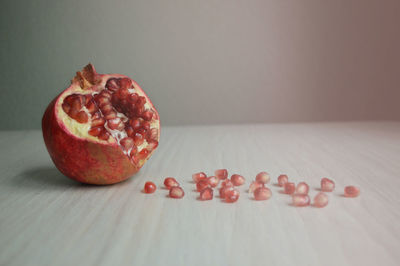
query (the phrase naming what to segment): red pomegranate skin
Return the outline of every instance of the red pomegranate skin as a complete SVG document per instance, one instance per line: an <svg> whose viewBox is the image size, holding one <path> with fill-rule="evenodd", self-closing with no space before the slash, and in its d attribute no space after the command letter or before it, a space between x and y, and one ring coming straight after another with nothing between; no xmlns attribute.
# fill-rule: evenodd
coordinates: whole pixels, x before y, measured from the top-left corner
<svg viewBox="0 0 400 266"><path fill-rule="evenodd" d="M116 142L104 144L99 142L95 142L73 135L61 121L57 116L57 110L56 105L61 95L74 86L74 79L70 87L57 96L48 106L42 118L42 128L44 141L51 158L58 170L66 176L77 181L88 184L105 185L117 183L126 180L139 171L144 162L136 164L131 161L122 151L121 147ZM101 75L95 74L101 76L125 77L126 76L116 74L110 75ZM157 111L146 96L148 102L156 113L159 118ZM137 88L140 88L137 83L133 81ZM146 160L152 155L150 153Z"/></svg>

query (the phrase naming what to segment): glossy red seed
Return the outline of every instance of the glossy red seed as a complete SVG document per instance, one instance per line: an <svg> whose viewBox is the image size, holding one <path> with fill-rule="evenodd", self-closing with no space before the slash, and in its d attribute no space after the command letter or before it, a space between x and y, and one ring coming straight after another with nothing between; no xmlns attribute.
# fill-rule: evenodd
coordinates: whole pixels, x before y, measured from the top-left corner
<svg viewBox="0 0 400 266"><path fill-rule="evenodd" d="M142 149L138 154L138 158L142 160L147 158L147 157L149 153L150 152L146 149Z"/></svg>
<svg viewBox="0 0 400 266"><path fill-rule="evenodd" d="M308 206L310 203L310 199L308 195L306 194L293 194L292 198L293 204L293 205L297 207L301 207Z"/></svg>
<svg viewBox="0 0 400 266"><path fill-rule="evenodd" d="M231 176L231 182L232 182L234 186L240 186L244 184L245 182L245 178L243 176L236 174L235 174Z"/></svg>
<svg viewBox="0 0 400 266"><path fill-rule="evenodd" d="M284 184L288 182L288 176L284 174L280 174L282 175L279 175L278 180L278 185L282 187L284 186Z"/></svg>
<svg viewBox="0 0 400 266"><path fill-rule="evenodd" d="M108 140L110 136L110 135L103 127L103 129L99 135L98 138L102 140Z"/></svg>
<svg viewBox="0 0 400 266"><path fill-rule="evenodd" d="M308 184L304 182L300 182L300 184L299 182L296 188L296 194L308 194L309 190L309 188Z"/></svg>
<svg viewBox="0 0 400 266"><path fill-rule="evenodd" d="M121 78L119 82L120 84L121 89L128 89L132 87L132 80L131 80L128 78Z"/></svg>
<svg viewBox="0 0 400 266"><path fill-rule="evenodd" d="M130 156L133 157L137 155L137 147L135 146L133 146L130 153Z"/></svg>
<svg viewBox="0 0 400 266"><path fill-rule="evenodd" d="M197 183L202 180L205 180L207 176L206 175L204 172L198 172L200 173L196 173L192 175L192 178L195 183Z"/></svg>
<svg viewBox="0 0 400 266"><path fill-rule="evenodd" d="M221 182L221 187L233 187L234 185L231 181L230 179L225 179L225 180Z"/></svg>
<svg viewBox="0 0 400 266"><path fill-rule="evenodd" d="M232 190L234 188L232 187L221 187L219 190L219 192L220 198L225 199L225 195L228 190Z"/></svg>
<svg viewBox="0 0 400 266"><path fill-rule="evenodd" d="M211 200L213 197L213 190L209 187L208 187L204 188L204 189L200 191L200 195L199 199L204 201L207 200Z"/></svg>
<svg viewBox="0 0 400 266"><path fill-rule="evenodd" d="M123 149L127 151L133 147L134 146L134 142L132 138L128 137L126 137L120 140L120 144L122 145Z"/></svg>
<svg viewBox="0 0 400 266"><path fill-rule="evenodd" d="M134 137L133 137L135 144L135 145L139 146L140 145L144 142L144 139L142 135L138 133L135 133Z"/></svg>
<svg viewBox="0 0 400 266"><path fill-rule="evenodd" d="M166 179L165 177L164 184L167 189L169 189L173 187L178 187L180 186L176 179L172 177L167 177Z"/></svg>
<svg viewBox="0 0 400 266"><path fill-rule="evenodd" d="M118 116L117 118L111 119L107 121L107 125L110 129L114 130L118 128L120 126L121 120Z"/></svg>
<svg viewBox="0 0 400 266"><path fill-rule="evenodd" d="M219 169L214 171L216 172L214 173L217 178L221 179L225 179L229 176L228 175L227 169Z"/></svg>
<svg viewBox="0 0 400 266"><path fill-rule="evenodd" d="M272 195L272 193L270 189L266 187L258 187L254 192L254 196L255 200L261 201L262 200L268 200Z"/></svg>
<svg viewBox="0 0 400 266"><path fill-rule="evenodd" d="M149 181L145 183L144 188L144 193L154 193L156 189L156 185L152 182Z"/></svg>
<svg viewBox="0 0 400 266"><path fill-rule="evenodd" d="M335 185L334 181L331 180L327 178L322 178L321 181L321 191L328 192L332 192L334 190L335 186Z"/></svg>
<svg viewBox="0 0 400 266"><path fill-rule="evenodd" d="M100 118L93 119L91 123L92 127L103 126L105 123L105 119L100 117Z"/></svg>
<svg viewBox="0 0 400 266"><path fill-rule="evenodd" d="M225 192L225 201L229 203L232 203L237 201L240 195L239 191L236 189L230 189Z"/></svg>
<svg viewBox="0 0 400 266"><path fill-rule="evenodd" d="M293 194L295 191L295 184L292 182L287 182L284 186L284 192L287 194Z"/></svg>
<svg viewBox="0 0 400 266"><path fill-rule="evenodd" d="M150 121L151 120L153 116L153 112L149 110L147 110L142 113L142 118L147 121Z"/></svg>
<svg viewBox="0 0 400 266"><path fill-rule="evenodd" d="M134 130L136 130L140 128L141 123L139 119L131 119L129 122L131 126Z"/></svg>
<svg viewBox="0 0 400 266"><path fill-rule="evenodd" d="M256 177L256 181L266 184L270 182L270 175L266 172L262 172L258 173Z"/></svg>
<svg viewBox="0 0 400 266"><path fill-rule="evenodd" d="M101 127L93 127L88 131L89 135L94 136L99 136L99 135L101 132L103 128Z"/></svg>
<svg viewBox="0 0 400 266"><path fill-rule="evenodd" d="M215 176L210 176L212 177L208 177L207 180L208 184L212 187L217 187L219 183L219 179Z"/></svg>
<svg viewBox="0 0 400 266"><path fill-rule="evenodd" d="M141 123L141 127L147 130L150 130L150 122L146 121L142 121Z"/></svg>
<svg viewBox="0 0 400 266"><path fill-rule="evenodd" d="M327 205L329 200L327 195L325 193L321 192L320 192L314 197L314 201L313 204L316 208L317 207L321 208L326 206Z"/></svg>
<svg viewBox="0 0 400 266"><path fill-rule="evenodd" d="M206 179L205 179L203 180L202 180L197 183L196 184L196 188L198 192L199 192L205 188L210 186L209 185Z"/></svg>
<svg viewBox="0 0 400 266"><path fill-rule="evenodd" d="M65 102L63 102L62 107L64 111L64 112L68 114L69 113L71 108L69 104Z"/></svg>
<svg viewBox="0 0 400 266"><path fill-rule="evenodd" d="M184 196L184 192L182 188L180 187L172 187L169 191L169 196L172 198L177 198L175 199L183 198Z"/></svg>
<svg viewBox="0 0 400 266"><path fill-rule="evenodd" d="M264 184L256 181L254 181L250 184L249 189L249 193L253 193L257 188L264 187Z"/></svg>
<svg viewBox="0 0 400 266"><path fill-rule="evenodd" d="M119 79L115 78L110 78L107 82L105 86L108 89L112 91L116 91L118 90L120 86Z"/></svg>
<svg viewBox="0 0 400 266"><path fill-rule="evenodd" d="M77 113L76 117L76 121L80 123L87 123L89 118L87 114L85 113L87 112L81 111Z"/></svg>
<svg viewBox="0 0 400 266"><path fill-rule="evenodd" d="M344 189L344 196L347 197L356 197L358 196L360 192L359 188L358 188L354 186L346 186Z"/></svg>

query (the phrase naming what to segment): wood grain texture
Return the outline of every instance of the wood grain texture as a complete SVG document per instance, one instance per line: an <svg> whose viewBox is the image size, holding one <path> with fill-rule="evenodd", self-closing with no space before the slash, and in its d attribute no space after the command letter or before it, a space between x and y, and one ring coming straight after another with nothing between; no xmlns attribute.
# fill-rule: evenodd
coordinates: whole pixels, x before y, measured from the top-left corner
<svg viewBox="0 0 400 266"><path fill-rule="evenodd" d="M46 151L39 131L0 132L0 265L237 265L398 265L400 258L400 202L399 198L400 180L400 122L365 122L357 123L282 124L239 126L181 127L163 127L160 148L139 173L128 181L112 186L92 186L82 185L66 178L55 169ZM280 188L271 185L273 196L269 201L255 202L246 191L251 179L262 169L271 172L274 184L279 173L285 173L296 182L306 180L311 186L311 196L316 195L321 176L335 179L337 189L330 195L330 203L325 209L292 207L288 196L280 193ZM219 168L227 168L230 173L240 173L247 178L246 185L240 188L241 196L236 204L223 203L217 198L208 202L198 201L190 175L198 170L210 173ZM160 187L165 176L174 176L180 181L186 192L185 199L177 200L166 197L167 191L160 188L151 196L140 192L146 180L152 180ZM362 188L360 197L352 199L342 197L343 186L353 184Z"/></svg>

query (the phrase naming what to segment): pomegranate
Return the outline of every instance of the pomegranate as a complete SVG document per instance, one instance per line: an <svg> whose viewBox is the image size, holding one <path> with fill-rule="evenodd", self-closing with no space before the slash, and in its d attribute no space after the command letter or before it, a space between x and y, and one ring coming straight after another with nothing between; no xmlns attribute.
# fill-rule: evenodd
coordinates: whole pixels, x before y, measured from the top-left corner
<svg viewBox="0 0 400 266"><path fill-rule="evenodd" d="M160 122L158 113L148 97L136 82L125 76L118 74L112 74L108 75L98 74L92 64L88 64L84 69L76 74L70 86L60 94L50 103L45 112L42 121L43 136L48 151L56 167L65 175L80 182L92 184L113 184L127 179L137 172L154 152L159 143L160 129Z"/></svg>

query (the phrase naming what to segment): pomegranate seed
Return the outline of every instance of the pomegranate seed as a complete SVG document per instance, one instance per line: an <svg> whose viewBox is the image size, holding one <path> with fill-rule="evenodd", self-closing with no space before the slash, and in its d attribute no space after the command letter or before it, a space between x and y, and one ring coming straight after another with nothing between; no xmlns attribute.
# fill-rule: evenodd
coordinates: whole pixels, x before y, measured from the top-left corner
<svg viewBox="0 0 400 266"><path fill-rule="evenodd" d="M226 180L222 181L221 186L222 187L233 187L234 185L230 179L224 179Z"/></svg>
<svg viewBox="0 0 400 266"><path fill-rule="evenodd" d="M102 96L95 98L97 103L100 108L101 108L106 105L110 105L111 103L110 104L110 99L105 97L100 97Z"/></svg>
<svg viewBox="0 0 400 266"><path fill-rule="evenodd" d="M356 197L358 196L360 192L359 188L358 188L354 186L346 186L344 189L344 196L347 197Z"/></svg>
<svg viewBox="0 0 400 266"><path fill-rule="evenodd" d="M128 78L122 78L119 80L121 89L128 89L132 87L132 81Z"/></svg>
<svg viewBox="0 0 400 266"><path fill-rule="evenodd" d="M86 104L86 108L90 114L91 114L95 113L98 109L93 100L91 100Z"/></svg>
<svg viewBox="0 0 400 266"><path fill-rule="evenodd" d="M138 157L139 155L139 159L146 159L149 153L150 152L146 149L143 149L139 152Z"/></svg>
<svg viewBox="0 0 400 266"><path fill-rule="evenodd" d="M272 195L272 193L270 189L266 187L258 187L254 192L254 196L255 200L261 201L262 200L268 200Z"/></svg>
<svg viewBox="0 0 400 266"><path fill-rule="evenodd" d="M143 121L141 124L142 128L147 129L145 130L150 130L150 122L146 121Z"/></svg>
<svg viewBox="0 0 400 266"><path fill-rule="evenodd" d="M117 118L111 119L106 122L108 122L107 125L110 129L114 130L118 128L120 126L121 120L118 116Z"/></svg>
<svg viewBox="0 0 400 266"><path fill-rule="evenodd" d="M131 119L129 122L132 128L135 130L139 129L141 125L141 123L139 119Z"/></svg>
<svg viewBox="0 0 400 266"><path fill-rule="evenodd" d="M154 150L158 145L158 142L156 141L152 141L148 142L148 144L147 149L150 151Z"/></svg>
<svg viewBox="0 0 400 266"><path fill-rule="evenodd" d="M230 189L232 190L227 190L225 193L225 201L229 203L232 203L237 201L240 195L239 191L236 189Z"/></svg>
<svg viewBox="0 0 400 266"><path fill-rule="evenodd" d="M156 128L152 128L154 129L151 129L149 135L149 139L152 140L158 141L158 130Z"/></svg>
<svg viewBox="0 0 400 266"><path fill-rule="evenodd" d="M129 137L133 137L134 131L131 126L126 126L125 129L126 132Z"/></svg>
<svg viewBox="0 0 400 266"><path fill-rule="evenodd" d="M192 175L192 178L195 183L197 183L202 180L205 180L207 177L205 173L203 172L198 172L200 173L196 173Z"/></svg>
<svg viewBox="0 0 400 266"><path fill-rule="evenodd" d="M122 145L124 149L128 151L130 149L134 146L134 142L132 138L128 137L126 137L120 140L120 144Z"/></svg>
<svg viewBox="0 0 400 266"><path fill-rule="evenodd" d="M104 116L105 119L110 120L117 118L117 112L113 110L112 110Z"/></svg>
<svg viewBox="0 0 400 266"><path fill-rule="evenodd" d="M270 179L270 175L266 172L262 172L258 173L256 177L256 181L266 184L267 183L269 183Z"/></svg>
<svg viewBox="0 0 400 266"><path fill-rule="evenodd" d="M234 186L240 186L244 184L245 182L245 178L243 176L236 174L235 174L231 176L231 182L232 182Z"/></svg>
<svg viewBox="0 0 400 266"><path fill-rule="evenodd" d="M102 90L99 95L103 97L107 98L111 100L112 94L105 90Z"/></svg>
<svg viewBox="0 0 400 266"><path fill-rule="evenodd" d="M208 187L204 188L204 189L200 191L200 200L204 200L203 201L207 200L211 200L213 197L213 190L209 187Z"/></svg>
<svg viewBox="0 0 400 266"><path fill-rule="evenodd" d="M95 120L94 118L91 122L92 127L103 126L105 123L105 119L103 118L96 118Z"/></svg>
<svg viewBox="0 0 400 266"><path fill-rule="evenodd" d="M264 184L256 181L254 181L250 184L249 188L249 192L252 193L257 189L261 187L264 187Z"/></svg>
<svg viewBox="0 0 400 266"><path fill-rule="evenodd" d="M292 182L287 182L284 186L284 192L287 194L293 194L295 191L295 184Z"/></svg>
<svg viewBox="0 0 400 266"><path fill-rule="evenodd" d="M102 128L103 127L93 127L88 131L89 135L94 136L99 136L100 132L101 134Z"/></svg>
<svg viewBox="0 0 400 266"><path fill-rule="evenodd" d="M131 104L135 104L137 101L139 97L137 93L133 93L129 95L128 100Z"/></svg>
<svg viewBox="0 0 400 266"><path fill-rule="evenodd" d="M81 97L77 97L75 96L72 101L71 104L70 103L72 109L79 110L82 108L82 102L80 98Z"/></svg>
<svg viewBox="0 0 400 266"><path fill-rule="evenodd" d="M134 138L135 145L139 146L140 145L144 142L144 139L142 135L138 133L135 133Z"/></svg>
<svg viewBox="0 0 400 266"><path fill-rule="evenodd" d="M71 108L69 104L65 102L63 102L62 107L64 111L64 112L68 114L69 113Z"/></svg>
<svg viewBox="0 0 400 266"><path fill-rule="evenodd" d="M154 193L156 189L156 185L152 182L149 181L145 183L144 188L144 193L151 194L149 193Z"/></svg>
<svg viewBox="0 0 400 266"><path fill-rule="evenodd" d="M229 176L228 175L227 169L219 169L214 172L216 173L214 173L217 178L221 179L225 179Z"/></svg>
<svg viewBox="0 0 400 266"><path fill-rule="evenodd" d="M87 112L81 111L77 113L76 117L76 121L80 123L87 123L89 118L88 119L88 115L85 113Z"/></svg>
<svg viewBox="0 0 400 266"><path fill-rule="evenodd" d="M301 182L297 185L296 190L296 194L308 194L309 190L309 188L308 184L304 182Z"/></svg>
<svg viewBox="0 0 400 266"><path fill-rule="evenodd" d="M102 140L108 140L110 136L110 135L107 131L103 129L101 133L99 134L98 138Z"/></svg>
<svg viewBox="0 0 400 266"><path fill-rule="evenodd" d="M142 114L142 118L147 121L150 121L151 120L153 116L153 112L148 110L146 112L145 110Z"/></svg>
<svg viewBox="0 0 400 266"><path fill-rule="evenodd" d="M202 180L197 183L196 184L197 191L199 191L199 192L205 188L210 186L209 185L206 179L204 180Z"/></svg>
<svg viewBox="0 0 400 266"><path fill-rule="evenodd" d="M220 198L225 199L226 195L226 193L228 190L232 190L234 188L232 187L221 187L219 190L219 192Z"/></svg>
<svg viewBox="0 0 400 266"><path fill-rule="evenodd" d="M215 176L210 176L212 177L208 177L207 180L208 184L212 187L217 187L219 182L219 179Z"/></svg>
<svg viewBox="0 0 400 266"><path fill-rule="evenodd" d="M165 177L164 184L167 189L169 189L173 187L179 187L179 183L177 182L175 178L171 177L167 177L166 179Z"/></svg>
<svg viewBox="0 0 400 266"><path fill-rule="evenodd" d="M180 198L184 197L184 192L182 188L180 187L172 187L169 191L169 196L172 198Z"/></svg>
<svg viewBox="0 0 400 266"><path fill-rule="evenodd" d="M326 206L328 203L328 197L325 193L321 192L319 192L314 198L314 206L317 207L321 208Z"/></svg>
<svg viewBox="0 0 400 266"><path fill-rule="evenodd" d="M335 185L334 181L331 180L327 178L322 178L321 181L321 191L328 192L332 192L334 190L335 186Z"/></svg>
<svg viewBox="0 0 400 266"><path fill-rule="evenodd" d="M139 128L137 131L137 133L141 134L142 136L146 136L147 134L147 130L144 128Z"/></svg>
<svg viewBox="0 0 400 266"><path fill-rule="evenodd" d="M111 113L113 110L113 108L111 104L107 104L105 105L104 105L101 107L100 108L103 114L106 114L104 115Z"/></svg>
<svg viewBox="0 0 400 266"><path fill-rule="evenodd" d="M288 181L288 176L284 174L283 174L279 176L278 179L278 185L281 187L283 187L285 183L286 184Z"/></svg>
<svg viewBox="0 0 400 266"><path fill-rule="evenodd" d="M131 152L130 151L130 156L133 157L137 154L137 147L135 146L133 146Z"/></svg>
<svg viewBox="0 0 400 266"><path fill-rule="evenodd" d="M292 199L294 207L295 206L299 207L308 206L310 203L310 199L308 195L306 194L293 194Z"/></svg>
<svg viewBox="0 0 400 266"><path fill-rule="evenodd" d="M118 90L120 86L119 80L116 78L110 78L107 82L105 86L108 89L114 92Z"/></svg>

